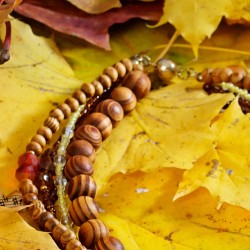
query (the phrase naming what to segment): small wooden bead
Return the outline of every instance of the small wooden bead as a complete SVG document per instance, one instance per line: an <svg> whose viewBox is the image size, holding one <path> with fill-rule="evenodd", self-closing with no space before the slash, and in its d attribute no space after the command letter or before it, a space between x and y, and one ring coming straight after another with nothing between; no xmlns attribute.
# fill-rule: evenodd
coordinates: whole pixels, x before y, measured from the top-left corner
<svg viewBox="0 0 250 250"><path fill-rule="evenodd" d="M60 222L55 218L51 218L49 219L45 222L45 226L44 226L46 231L48 232L52 232L55 226L60 224Z"/></svg>
<svg viewBox="0 0 250 250"><path fill-rule="evenodd" d="M250 75L246 75L243 80L243 88L245 89L250 90Z"/></svg>
<svg viewBox="0 0 250 250"><path fill-rule="evenodd" d="M29 207L31 211L35 209L36 208L40 208L44 209L45 208L43 203L39 200L37 200L39 199L35 200L30 203L32 206Z"/></svg>
<svg viewBox="0 0 250 250"><path fill-rule="evenodd" d="M64 174L67 179L68 180L69 180L75 176L80 175L78 174L92 175L94 170L92 162L86 156L76 155L72 157L70 157L65 166L64 170Z"/></svg>
<svg viewBox="0 0 250 250"><path fill-rule="evenodd" d="M39 225L43 228L45 227L45 223L50 219L54 218L54 215L51 213L47 211L43 211L45 212L41 213L39 220Z"/></svg>
<svg viewBox="0 0 250 250"><path fill-rule="evenodd" d="M84 83L83 85L82 83L81 90L85 93L86 97L93 97L95 94L95 88L93 84L91 83Z"/></svg>
<svg viewBox="0 0 250 250"><path fill-rule="evenodd" d="M71 179L68 186L68 196L71 201L80 196L88 196L94 198L95 198L97 188L94 179L87 175L82 174L77 176L76 176Z"/></svg>
<svg viewBox="0 0 250 250"><path fill-rule="evenodd" d="M111 79L108 75L104 74L103 74L99 76L98 81L103 85L104 89L107 89L111 87L112 83Z"/></svg>
<svg viewBox="0 0 250 250"><path fill-rule="evenodd" d="M59 126L59 121L57 119L53 117L49 117L45 120L44 125L45 126L46 126L50 128L53 133L56 133L54 132L58 131L60 124Z"/></svg>
<svg viewBox="0 0 250 250"><path fill-rule="evenodd" d="M126 67L127 72L129 72L133 70L133 64L131 60L126 58L124 60L123 58L120 62Z"/></svg>
<svg viewBox="0 0 250 250"><path fill-rule="evenodd" d="M111 133L112 129L112 125L111 121L109 117L102 113L96 112L95 112L91 114L84 120L83 125L88 125L88 124L96 127L100 132L102 136L102 139L105 140Z"/></svg>
<svg viewBox="0 0 250 250"><path fill-rule="evenodd" d="M210 68L205 68L201 73L201 79L199 79L205 83L211 83L212 79L212 73L214 69Z"/></svg>
<svg viewBox="0 0 250 250"><path fill-rule="evenodd" d="M78 108L79 107L79 103L77 99L73 97L69 97L65 100L65 104L68 104L71 110L71 112L75 112Z"/></svg>
<svg viewBox="0 0 250 250"><path fill-rule="evenodd" d="M231 76L233 72L234 71L230 68L226 67L227 68L223 68L222 71L221 71L219 76L221 80L221 82L227 82L229 81Z"/></svg>
<svg viewBox="0 0 250 250"><path fill-rule="evenodd" d="M94 248L94 250L123 250L125 249L123 245L120 240L116 238L111 236L107 236L107 237L100 238L96 244Z"/></svg>
<svg viewBox="0 0 250 250"><path fill-rule="evenodd" d="M69 208L69 213L72 220L77 226L81 226L82 224L83 223L90 219L96 219L98 215L99 211L97 204L93 198L86 196L81 196L75 199L74 199Z"/></svg>
<svg viewBox="0 0 250 250"><path fill-rule="evenodd" d="M38 129L37 134L44 136L44 138L45 138L47 142L51 140L52 136L52 134L53 134L51 129L50 128L46 126L42 126L42 127Z"/></svg>
<svg viewBox="0 0 250 250"><path fill-rule="evenodd" d="M111 79L112 82L116 82L118 78L118 73L116 69L114 67L110 66L110 67L105 68L103 72L103 74L104 74L108 75Z"/></svg>
<svg viewBox="0 0 250 250"><path fill-rule="evenodd" d="M213 83L220 83L221 82L220 75L220 74L222 70L222 68L216 68L212 73L212 79Z"/></svg>
<svg viewBox="0 0 250 250"><path fill-rule="evenodd" d="M39 134L36 134L36 135L32 137L31 142L35 142L41 145L42 148L45 147L46 143L46 139L44 138L45 137Z"/></svg>
<svg viewBox="0 0 250 250"><path fill-rule="evenodd" d="M34 221L40 220L39 219L40 217L43 212L45 212L45 209L41 208L35 208L32 213L32 216L31 216Z"/></svg>
<svg viewBox="0 0 250 250"><path fill-rule="evenodd" d="M74 134L74 139L79 140L85 140L92 144L93 147L96 148L100 147L102 142L102 137L100 131L95 127L91 125L83 125L79 127L78 128Z"/></svg>
<svg viewBox="0 0 250 250"><path fill-rule="evenodd" d="M68 229L68 230L61 235L60 242L64 245L65 245L70 241L76 238L76 236L74 232Z"/></svg>
<svg viewBox="0 0 250 250"><path fill-rule="evenodd" d="M64 121L64 114L62 110L58 108L54 108L56 109L51 110L49 114L50 117L53 117L56 118L60 123L63 119Z"/></svg>
<svg viewBox="0 0 250 250"><path fill-rule="evenodd" d="M123 86L128 88L132 90L134 93L137 99L137 100L141 99L146 96L149 92L151 87L151 82L148 76L143 71L133 70L135 71L131 71L124 79L122 83Z"/></svg>
<svg viewBox="0 0 250 250"><path fill-rule="evenodd" d="M43 148L42 147L39 143L33 141L29 143L26 148L26 151L33 151L38 157L42 152Z"/></svg>
<svg viewBox="0 0 250 250"><path fill-rule="evenodd" d="M57 224L53 229L52 234L53 237L56 242L60 242L61 237L63 233L65 233L68 229L65 225L61 224Z"/></svg>
<svg viewBox="0 0 250 250"><path fill-rule="evenodd" d="M94 85L95 91L95 95L98 96L102 95L103 91L103 86L99 81L95 80L92 82L93 87Z"/></svg>
<svg viewBox="0 0 250 250"><path fill-rule="evenodd" d="M117 102L111 99L106 99L98 104L95 111L98 112L102 113L108 116L111 120L113 127L116 127L121 120L123 119L124 115L123 109L121 105Z"/></svg>
<svg viewBox="0 0 250 250"><path fill-rule="evenodd" d="M27 205L31 204L32 202L38 199L37 195L34 193L28 193L24 195L23 198L23 203Z"/></svg>
<svg viewBox="0 0 250 250"><path fill-rule="evenodd" d="M98 219L91 219L86 222L82 224L79 230L79 239L83 245L87 247L88 248L93 248L93 247L98 240L103 237L109 236L109 231L108 229L102 221Z"/></svg>
<svg viewBox="0 0 250 250"><path fill-rule="evenodd" d="M88 249L83 246L82 245L80 241L76 239L73 239L69 241L66 246L66 250L86 250Z"/></svg>
<svg viewBox="0 0 250 250"><path fill-rule="evenodd" d="M123 63L119 62L117 62L114 66L118 73L119 77L121 77L121 78L125 76L127 71L125 65Z"/></svg>
<svg viewBox="0 0 250 250"><path fill-rule="evenodd" d="M135 94L128 88L126 87L116 87L111 93L111 97L118 102L119 102L123 109L125 113L131 112L136 106L137 101L136 98Z"/></svg>
<svg viewBox="0 0 250 250"><path fill-rule="evenodd" d="M95 150L94 148L88 141L84 140L73 140L69 145L67 149L67 153L71 156L78 155L82 155L87 157L93 162L95 159Z"/></svg>
<svg viewBox="0 0 250 250"><path fill-rule="evenodd" d="M71 108L70 107L67 103L64 103L59 106L57 107L63 112L64 116L64 119L66 119L70 116L71 112Z"/></svg>
<svg viewBox="0 0 250 250"><path fill-rule="evenodd" d="M84 92L79 89L75 91L72 95L72 97L73 97L78 100L79 103L82 104L86 103L86 96Z"/></svg>
<svg viewBox="0 0 250 250"><path fill-rule="evenodd" d="M38 190L36 186L34 185L30 179L22 179L19 184L19 189L22 194L23 195L29 193L33 193L37 195L38 194Z"/></svg>

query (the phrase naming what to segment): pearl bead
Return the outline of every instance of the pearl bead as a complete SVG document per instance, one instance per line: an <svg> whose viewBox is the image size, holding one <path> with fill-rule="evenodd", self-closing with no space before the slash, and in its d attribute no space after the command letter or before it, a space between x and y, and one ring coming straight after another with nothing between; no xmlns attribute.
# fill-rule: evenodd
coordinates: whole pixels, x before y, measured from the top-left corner
<svg viewBox="0 0 250 250"><path fill-rule="evenodd" d="M159 78L163 80L165 82L163 83L168 83L176 74L176 66L174 62L168 59L163 58L159 60L158 60L156 64L156 73L158 74Z"/></svg>
<svg viewBox="0 0 250 250"><path fill-rule="evenodd" d="M76 155L71 157L70 157L67 162L64 169L64 174L67 179L68 180L69 180L75 176L80 175L78 174L92 175L94 170L92 162L86 156Z"/></svg>
<svg viewBox="0 0 250 250"><path fill-rule="evenodd" d="M100 238L96 244L94 248L94 250L123 250L125 249L123 245L120 240L114 237L110 236L105 236L107 237Z"/></svg>
<svg viewBox="0 0 250 250"><path fill-rule="evenodd" d="M74 199L69 208L69 213L72 220L77 226L82 226L80 225L90 219L94 219L97 218L99 211L98 206L94 199L90 197L86 196L81 196L75 199Z"/></svg>
<svg viewBox="0 0 250 250"><path fill-rule="evenodd" d="M68 186L68 196L70 200L74 200L76 198L80 196L89 196L93 198L95 198L97 188L94 179L87 175L82 174L77 176L76 176L71 179Z"/></svg>
<svg viewBox="0 0 250 250"><path fill-rule="evenodd" d="M109 236L109 231L108 229L102 221L98 219L91 219L86 222L82 224L79 230L79 239L83 245L87 247L92 249L94 245L100 238L104 237Z"/></svg>

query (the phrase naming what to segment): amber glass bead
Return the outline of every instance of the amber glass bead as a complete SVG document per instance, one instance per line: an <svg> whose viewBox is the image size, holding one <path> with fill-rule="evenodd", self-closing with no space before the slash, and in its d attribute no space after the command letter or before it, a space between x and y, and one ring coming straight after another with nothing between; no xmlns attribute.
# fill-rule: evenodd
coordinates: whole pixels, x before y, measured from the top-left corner
<svg viewBox="0 0 250 250"><path fill-rule="evenodd" d="M94 179L87 175L82 174L77 176L76 176L71 179L68 186L68 196L70 200L74 200L76 198L80 196L89 196L93 198L95 198L97 188Z"/></svg>
<svg viewBox="0 0 250 250"><path fill-rule="evenodd" d="M33 181L34 181L35 178L38 172L37 168L36 168L32 165L23 165L19 167L16 170L15 176L17 180L21 181L23 179L29 179Z"/></svg>
<svg viewBox="0 0 250 250"><path fill-rule="evenodd" d="M110 118L104 114L99 112L95 112L91 114L83 121L83 125L88 125L88 124L96 127L100 132L102 136L103 141L104 140L111 134L112 128L112 124Z"/></svg>
<svg viewBox="0 0 250 250"><path fill-rule="evenodd" d="M92 144L93 147L96 148L100 147L102 142L102 137L100 131L95 127L91 125L83 125L79 127L78 128L74 134L74 139L79 140L85 140Z"/></svg>
<svg viewBox="0 0 250 250"><path fill-rule="evenodd" d="M37 156L30 152L27 152L23 154L19 157L18 162L18 164L19 166L24 165L33 165L34 167L38 167L39 163L39 160Z"/></svg>
<svg viewBox="0 0 250 250"><path fill-rule="evenodd" d="M119 102L123 109L125 113L127 112L131 112L136 106L137 101L136 98L135 94L128 88L126 87L116 87L111 93L111 98Z"/></svg>
<svg viewBox="0 0 250 250"><path fill-rule="evenodd" d="M80 155L77 155L70 157L67 162L64 169L64 174L67 179L68 180L69 180L75 176L80 175L78 174L92 175L94 170L93 167L93 165L89 158L85 156Z"/></svg>
<svg viewBox="0 0 250 250"><path fill-rule="evenodd" d="M87 247L88 248L93 248L93 247L98 240L103 237L109 236L109 231L108 229L102 221L98 219L91 219L86 222L82 224L79 230L79 239L83 245Z"/></svg>
<svg viewBox="0 0 250 250"><path fill-rule="evenodd" d="M110 236L105 236L107 237L100 238L96 244L95 245L94 250L123 250L125 249L123 245L120 240L114 237Z"/></svg>
<svg viewBox="0 0 250 250"><path fill-rule="evenodd" d="M84 140L73 140L69 145L67 149L67 152L70 156L81 155L88 157L92 162L95 160L95 150L94 148L88 141Z"/></svg>
<svg viewBox="0 0 250 250"><path fill-rule="evenodd" d="M86 196L81 196L75 199L74 199L69 208L69 213L71 218L75 225L80 226L85 222L90 219L96 219L98 215L99 211L97 204L93 198Z"/></svg>

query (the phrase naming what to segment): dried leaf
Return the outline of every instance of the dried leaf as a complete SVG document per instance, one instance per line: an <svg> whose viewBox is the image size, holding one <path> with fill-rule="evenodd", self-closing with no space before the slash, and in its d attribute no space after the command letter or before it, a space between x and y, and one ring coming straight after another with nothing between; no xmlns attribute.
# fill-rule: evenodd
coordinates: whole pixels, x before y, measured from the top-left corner
<svg viewBox="0 0 250 250"><path fill-rule="evenodd" d="M59 249L51 237L46 233L37 231L37 230L30 226L21 218L16 209L10 208L0 207L0 236L1 234L0 243L0 249L36 249L45 250L49 249L52 250L57 250Z"/></svg>
<svg viewBox="0 0 250 250"><path fill-rule="evenodd" d="M119 0L108 0L110 1L102 0L96 0L92 1L80 0L68 0L70 3L74 5L78 8L88 13L93 14L97 14L102 13L110 9L120 7L122 6Z"/></svg>
<svg viewBox="0 0 250 250"><path fill-rule="evenodd" d="M132 4L130 3L126 4L121 8L115 10L111 10L98 15L92 15L84 12L71 5L71 4L64 1L47 0L42 2L38 0L27 0L15 9L18 13L41 22L54 29L65 34L72 35L85 40L95 45L108 50L110 50L108 28L115 23L122 23L132 18L138 17L147 20L151 20L155 21L158 20L161 14L162 2L155 2L147 4L137 2Z"/></svg>

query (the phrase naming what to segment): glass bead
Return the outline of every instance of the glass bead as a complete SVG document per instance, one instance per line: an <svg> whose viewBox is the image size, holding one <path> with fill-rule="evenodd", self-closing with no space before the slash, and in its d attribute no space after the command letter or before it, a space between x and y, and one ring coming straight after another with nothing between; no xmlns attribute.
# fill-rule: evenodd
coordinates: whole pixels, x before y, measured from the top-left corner
<svg viewBox="0 0 250 250"><path fill-rule="evenodd" d="M56 164L65 165L66 163L66 159L64 155L57 155L55 158L55 162Z"/></svg>
<svg viewBox="0 0 250 250"><path fill-rule="evenodd" d="M60 146L57 151L57 154L60 155L64 155L66 152L66 147L65 147L61 145Z"/></svg>
<svg viewBox="0 0 250 250"><path fill-rule="evenodd" d="M65 177L61 175L60 175L56 177L55 181L55 185L59 187L57 188L60 189L60 187L65 187L67 183L67 181Z"/></svg>
<svg viewBox="0 0 250 250"><path fill-rule="evenodd" d="M72 138L74 133L74 129L73 131L74 127L73 129L72 126L66 126L66 127L63 133L67 136L67 137Z"/></svg>
<svg viewBox="0 0 250 250"><path fill-rule="evenodd" d="M15 176L19 181L25 178L29 179L33 181L34 181L34 180L36 176L38 171L37 168L36 168L32 165L23 165L19 167L18 167L16 171Z"/></svg>
<svg viewBox="0 0 250 250"><path fill-rule="evenodd" d="M39 161L38 157L34 154L30 152L27 152L23 154L19 157L18 162L18 164L19 166L24 165L32 165L38 167L39 163Z"/></svg>

